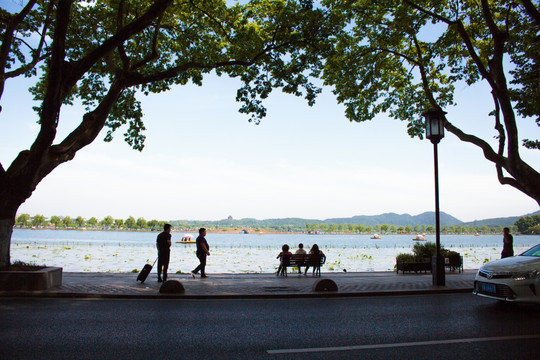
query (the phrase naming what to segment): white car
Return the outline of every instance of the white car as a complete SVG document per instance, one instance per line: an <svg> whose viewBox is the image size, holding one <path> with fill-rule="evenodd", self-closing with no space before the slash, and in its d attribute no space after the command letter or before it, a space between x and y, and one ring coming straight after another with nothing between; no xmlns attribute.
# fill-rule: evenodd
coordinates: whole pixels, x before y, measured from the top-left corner
<svg viewBox="0 0 540 360"><path fill-rule="evenodd" d="M520 255L506 258L487 263L479 269L475 277L473 293L477 295L505 301L528 302L535 302L540 303L540 243Z"/></svg>

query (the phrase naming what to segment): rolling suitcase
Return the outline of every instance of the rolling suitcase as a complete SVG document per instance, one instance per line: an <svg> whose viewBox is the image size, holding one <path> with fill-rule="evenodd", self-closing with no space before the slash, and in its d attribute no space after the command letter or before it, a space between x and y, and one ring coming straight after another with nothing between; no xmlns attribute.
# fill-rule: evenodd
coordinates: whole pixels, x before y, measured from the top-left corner
<svg viewBox="0 0 540 360"><path fill-rule="evenodd" d="M148 264L145 264L143 268L139 274L136 281L141 281L141 283L145 283L144 282L148 276L151 271L157 260L157 258L152 265Z"/></svg>

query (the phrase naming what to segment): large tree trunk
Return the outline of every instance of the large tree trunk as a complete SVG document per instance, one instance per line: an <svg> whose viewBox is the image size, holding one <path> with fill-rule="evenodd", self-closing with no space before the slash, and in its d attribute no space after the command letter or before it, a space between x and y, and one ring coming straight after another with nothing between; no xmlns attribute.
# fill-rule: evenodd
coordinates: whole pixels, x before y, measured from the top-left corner
<svg viewBox="0 0 540 360"><path fill-rule="evenodd" d="M0 270L7 269L10 265L10 251L11 239L14 223L15 225L15 216L17 209L12 209L8 211L4 207L0 211Z"/></svg>
<svg viewBox="0 0 540 360"><path fill-rule="evenodd" d="M35 163L29 163L28 160L32 158L29 151L22 151L6 172L0 173L0 269L6 268L10 266L10 248L12 232L18 208L30 197L36 186L43 177L38 176L39 171L35 171L40 167Z"/></svg>

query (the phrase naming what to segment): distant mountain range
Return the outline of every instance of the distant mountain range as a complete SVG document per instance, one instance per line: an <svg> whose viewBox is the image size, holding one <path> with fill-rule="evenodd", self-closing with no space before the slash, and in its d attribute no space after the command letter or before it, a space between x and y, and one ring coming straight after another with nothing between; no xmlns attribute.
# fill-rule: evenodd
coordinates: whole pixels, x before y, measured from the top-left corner
<svg viewBox="0 0 540 360"><path fill-rule="evenodd" d="M365 216L356 216L349 218L336 218L324 220L325 223L351 223L369 225L373 226L379 224L386 224L399 226L414 225L435 225L435 212L425 212L414 216L407 214L386 213L381 215ZM444 212L440 212L440 222L441 226L450 226L455 225L470 226L486 226L490 227L507 226L512 226L520 218L524 216L528 216L540 214L540 210L530 214L511 217L486 219L482 220L477 220L470 222L464 222Z"/></svg>
<svg viewBox="0 0 540 360"><path fill-rule="evenodd" d="M175 226L186 224L201 226L207 226L211 224L219 226L248 227L254 228L259 227L284 226L297 227L305 227L305 223L314 224L362 224L366 226L372 226L385 224L398 226L431 225L435 225L435 213L432 211L422 213L414 216L407 214L386 213L378 215L360 215L347 218L332 218L323 220L296 218L288 218L257 220L252 218L236 219L227 219L215 221L198 221L176 220L170 222ZM533 213L519 216L478 220L470 222L464 222L444 212L440 212L440 221L441 227L455 225L470 226L486 226L490 227L507 226L512 226L520 218L524 216L530 216L540 214L540 210Z"/></svg>

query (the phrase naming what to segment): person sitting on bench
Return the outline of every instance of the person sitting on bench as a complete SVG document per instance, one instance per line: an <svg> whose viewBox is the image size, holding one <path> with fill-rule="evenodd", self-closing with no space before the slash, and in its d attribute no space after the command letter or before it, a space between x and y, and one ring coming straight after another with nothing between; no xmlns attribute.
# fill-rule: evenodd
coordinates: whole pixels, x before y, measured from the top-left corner
<svg viewBox="0 0 540 360"><path fill-rule="evenodd" d="M289 264L292 254L289 250L289 246L285 243L282 247L282 250L277 257L277 259L280 259L280 264L278 268L277 275L278 276L283 275L281 276L285 276L286 272L286 268Z"/></svg>
<svg viewBox="0 0 540 360"><path fill-rule="evenodd" d="M314 244L310 250L309 263L308 261L304 274L305 276L310 266L313 267L313 275L315 275L316 271L320 276L320 270L321 258L326 258L325 254L321 251L319 249L318 245Z"/></svg>

